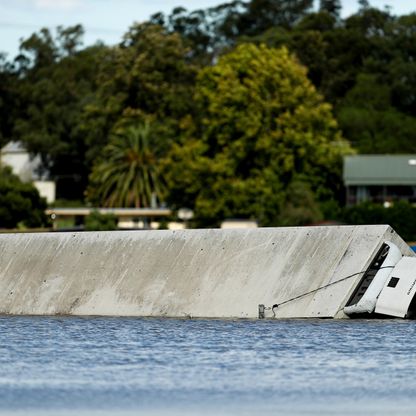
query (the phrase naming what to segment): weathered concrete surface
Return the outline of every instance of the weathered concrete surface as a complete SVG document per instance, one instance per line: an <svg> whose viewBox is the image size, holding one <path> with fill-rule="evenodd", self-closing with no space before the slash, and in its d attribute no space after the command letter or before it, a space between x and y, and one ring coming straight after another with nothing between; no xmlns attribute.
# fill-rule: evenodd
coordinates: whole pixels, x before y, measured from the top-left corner
<svg viewBox="0 0 416 416"><path fill-rule="evenodd" d="M242 230L216 230L148 231L23 234L0 234L0 314L45 314L151 316L182 317L186 316L220 318L226 317L257 318L259 304L270 306L366 269L385 240L392 241L408 256L415 255L389 226L364 226L271 228ZM276 317L343 317L342 309L362 276L361 274L313 294L279 307L276 312Z"/></svg>

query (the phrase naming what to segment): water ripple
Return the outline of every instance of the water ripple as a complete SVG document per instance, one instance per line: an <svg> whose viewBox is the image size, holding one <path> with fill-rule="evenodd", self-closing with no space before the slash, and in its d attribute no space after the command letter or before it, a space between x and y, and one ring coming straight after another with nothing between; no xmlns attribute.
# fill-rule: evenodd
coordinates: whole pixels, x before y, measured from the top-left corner
<svg viewBox="0 0 416 416"><path fill-rule="evenodd" d="M416 410L416 322L396 320L373 321L295 320L274 321L190 320L114 318L0 317L0 413L36 412L101 411L169 414L193 413L256 414L262 411L283 414L365 414L414 414Z"/></svg>

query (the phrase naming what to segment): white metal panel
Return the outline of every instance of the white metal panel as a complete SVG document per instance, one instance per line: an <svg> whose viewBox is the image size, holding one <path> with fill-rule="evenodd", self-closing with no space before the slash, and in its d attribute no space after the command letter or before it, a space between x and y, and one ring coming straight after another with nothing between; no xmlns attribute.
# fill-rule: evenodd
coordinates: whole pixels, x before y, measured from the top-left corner
<svg viewBox="0 0 416 416"><path fill-rule="evenodd" d="M386 315L405 318L411 302L416 292L416 258L407 257L403 257L392 271L389 278L386 282L384 287L380 294L376 305L375 312Z"/></svg>
<svg viewBox="0 0 416 416"><path fill-rule="evenodd" d="M365 293L358 303L354 305L344 307L344 312L348 315L367 313L371 313L374 311L378 297L388 281L391 272L391 268L397 264L402 257L401 251L397 246L387 240L385 243L389 246L390 250L381 267L376 274L370 285Z"/></svg>

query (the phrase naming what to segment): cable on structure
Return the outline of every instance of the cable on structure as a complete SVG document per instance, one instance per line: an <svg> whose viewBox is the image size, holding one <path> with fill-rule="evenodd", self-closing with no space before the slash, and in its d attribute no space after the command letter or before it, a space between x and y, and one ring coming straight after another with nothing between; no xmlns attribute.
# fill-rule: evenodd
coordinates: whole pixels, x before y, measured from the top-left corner
<svg viewBox="0 0 416 416"><path fill-rule="evenodd" d="M327 288L333 285L340 283L358 275L362 274L367 272L367 270L364 270L347 276L343 278L333 282L329 283L328 284L302 294L286 300L282 302L274 304L270 307L266 307L263 305L259 305L259 311L261 310L260 309L264 308L264 310L270 310L273 312L274 317L276 316L274 310L279 307L283 305L291 302L319 291ZM393 268L396 266L383 266L385 267L381 267L377 270L380 270L388 268ZM263 312L263 318L264 316L264 311Z"/></svg>

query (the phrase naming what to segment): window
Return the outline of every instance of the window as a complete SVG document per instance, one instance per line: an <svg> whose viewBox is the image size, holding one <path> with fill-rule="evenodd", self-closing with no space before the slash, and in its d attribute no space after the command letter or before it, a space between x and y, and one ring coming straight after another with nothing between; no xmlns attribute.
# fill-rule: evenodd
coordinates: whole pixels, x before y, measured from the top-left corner
<svg viewBox="0 0 416 416"><path fill-rule="evenodd" d="M389 282L387 286L388 287L394 288L398 285L397 284L400 279L395 277L392 277Z"/></svg>

